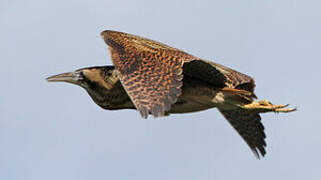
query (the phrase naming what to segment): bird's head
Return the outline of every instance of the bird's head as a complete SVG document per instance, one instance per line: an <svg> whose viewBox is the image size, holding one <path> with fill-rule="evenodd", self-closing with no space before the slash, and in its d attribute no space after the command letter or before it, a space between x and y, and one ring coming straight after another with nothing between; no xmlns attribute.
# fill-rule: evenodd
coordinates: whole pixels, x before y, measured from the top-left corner
<svg viewBox="0 0 321 180"><path fill-rule="evenodd" d="M98 67L92 67L79 69L73 72L63 73L48 77L46 81L53 82L65 82L78 85L84 88L88 93L96 104L105 109L120 109L127 108L134 109L134 105L133 105L121 84L121 83L118 77L118 71L112 66L102 66Z"/></svg>
<svg viewBox="0 0 321 180"><path fill-rule="evenodd" d="M47 78L48 83L49 82L65 82L75 84L80 86L86 89L86 90L93 89L94 89L100 86L108 88L111 85L119 80L113 66L100 66L98 67L91 67L79 69L75 71L71 72L63 73L51 76Z"/></svg>

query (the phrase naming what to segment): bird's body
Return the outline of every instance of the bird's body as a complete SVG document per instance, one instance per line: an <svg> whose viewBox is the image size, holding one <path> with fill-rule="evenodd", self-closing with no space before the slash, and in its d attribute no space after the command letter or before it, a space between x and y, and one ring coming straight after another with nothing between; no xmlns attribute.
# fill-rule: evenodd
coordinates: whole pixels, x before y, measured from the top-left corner
<svg viewBox="0 0 321 180"><path fill-rule="evenodd" d="M84 74L92 80L84 84L82 87L85 88L90 96L97 105L104 109L110 110L129 109L137 109L133 103L128 95L126 91L123 87L118 77L118 73L114 66L102 66L98 67L93 67L85 68L81 69ZM224 104L224 92L223 94L222 89L214 86L209 86L207 83L188 76L184 76L183 81L182 92L175 103L172 105L170 110L166 112L168 115L172 113L184 113L195 112L219 106Z"/></svg>
<svg viewBox="0 0 321 180"><path fill-rule="evenodd" d="M296 109L285 109L286 105L274 105L265 100L257 102L253 101L256 97L254 93L255 84L253 79L246 75L221 65L208 61L206 61L164 44L144 38L124 33L113 31L103 31L102 36L106 43L108 44L112 59L115 66L107 66L83 68L71 73L66 73L53 76L48 78L48 81L61 81L68 82L79 85L87 91L95 103L101 107L108 110L129 109L137 109L145 119L150 114L156 117L172 114L170 113L186 113L200 111L216 107L245 140L257 157L259 157L259 153L264 157L266 144L264 130L259 113L270 112L290 112Z"/></svg>

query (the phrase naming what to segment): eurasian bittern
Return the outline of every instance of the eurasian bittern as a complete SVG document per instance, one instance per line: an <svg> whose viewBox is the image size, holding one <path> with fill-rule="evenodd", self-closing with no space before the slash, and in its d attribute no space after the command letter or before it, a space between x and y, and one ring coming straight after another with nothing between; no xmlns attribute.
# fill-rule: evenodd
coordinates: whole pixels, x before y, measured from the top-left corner
<svg viewBox="0 0 321 180"><path fill-rule="evenodd" d="M90 67L77 70L73 72L60 74L47 78L48 81L53 82L59 81L72 83L83 87L89 94L96 104L105 109L113 110L122 109L137 109L143 118L147 118L149 113L156 117L167 115L174 113L183 113L194 112L216 107L238 132L250 147L256 156L265 155L265 135L264 130L259 113L272 112L291 112L295 110L284 108L288 105L274 105L266 100L256 102L252 100L256 97L254 93L255 84L253 79L246 75L221 65L195 57L180 50L152 40L129 34L109 30L101 33L103 38L109 47L112 60L115 66Z"/></svg>

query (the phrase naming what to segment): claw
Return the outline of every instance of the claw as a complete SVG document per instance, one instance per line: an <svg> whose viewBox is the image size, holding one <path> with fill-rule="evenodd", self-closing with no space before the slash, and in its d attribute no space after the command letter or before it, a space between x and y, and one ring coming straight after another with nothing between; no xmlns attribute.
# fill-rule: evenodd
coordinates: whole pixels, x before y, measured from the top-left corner
<svg viewBox="0 0 321 180"><path fill-rule="evenodd" d="M297 110L296 106L295 108L279 108L274 110L274 112L278 113L280 112L289 113L287 112L292 112Z"/></svg>

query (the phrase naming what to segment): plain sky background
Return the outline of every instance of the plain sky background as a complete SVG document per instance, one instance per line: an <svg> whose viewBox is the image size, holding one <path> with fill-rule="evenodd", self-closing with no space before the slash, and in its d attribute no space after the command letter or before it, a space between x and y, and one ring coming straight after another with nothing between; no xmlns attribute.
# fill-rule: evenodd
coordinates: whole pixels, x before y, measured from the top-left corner
<svg viewBox="0 0 321 180"><path fill-rule="evenodd" d="M123 180L165 180L260 179L303 179L316 180L321 178L321 122L320 118L321 88L321 0L270 0L264 1L242 0L209 1L171 0L154 1L150 0L94 0L90 1L78 0L0 0L0 75L1 79L0 100L0 180L90 180L94 179ZM196 56L223 64L253 76L257 83L256 93L260 99L267 99L276 104L290 104L299 108L298 112L287 114L263 114L263 120L267 136L267 154L265 158L257 160L246 144L216 109L195 113L171 116L164 118L143 120L137 112L132 110L106 111L95 105L85 91L79 87L64 83L46 83L45 78L51 75L90 66L111 64L109 53L99 34L105 29L118 30L154 39L186 51Z"/></svg>

